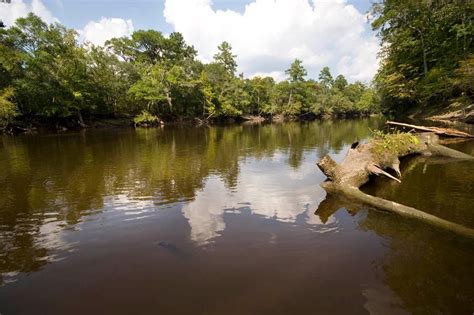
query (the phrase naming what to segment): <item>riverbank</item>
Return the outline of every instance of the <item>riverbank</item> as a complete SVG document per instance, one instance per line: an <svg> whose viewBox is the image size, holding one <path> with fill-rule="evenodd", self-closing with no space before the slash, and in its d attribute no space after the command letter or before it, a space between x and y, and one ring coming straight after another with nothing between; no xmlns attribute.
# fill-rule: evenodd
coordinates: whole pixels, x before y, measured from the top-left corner
<svg viewBox="0 0 474 315"><path fill-rule="evenodd" d="M408 112L406 116L412 119L419 120L424 120L435 121L450 124L450 123L459 122L470 124L474 124L474 104L467 105L457 102L453 102L455 103L430 106L427 105L418 107L415 109Z"/></svg>
<svg viewBox="0 0 474 315"><path fill-rule="evenodd" d="M51 120L47 121L38 119L21 119L13 122L7 126L0 129L0 134L8 134L12 135L21 134L49 133L75 131L89 129L100 129L129 128L140 127L149 128L180 125L194 126L217 125L244 124L281 123L287 122L296 121L331 120L340 120L373 117L378 114L337 115L316 115L312 114L296 116L280 115L269 115L263 116L249 115L234 117L208 118L196 117L184 117L163 119L156 117L152 122L146 121L142 123L137 123L134 116L112 117L85 117L82 122L77 119L65 119Z"/></svg>

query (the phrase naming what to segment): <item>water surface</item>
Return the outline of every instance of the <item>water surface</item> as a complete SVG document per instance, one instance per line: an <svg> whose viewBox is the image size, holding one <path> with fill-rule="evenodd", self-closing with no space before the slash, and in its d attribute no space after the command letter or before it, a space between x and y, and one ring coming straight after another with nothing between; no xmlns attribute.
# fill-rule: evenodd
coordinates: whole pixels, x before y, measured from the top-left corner
<svg viewBox="0 0 474 315"><path fill-rule="evenodd" d="M160 129L91 131L74 134L2 137L0 146L0 314L82 314L86 313L139 314L411 314L473 314L474 307L474 246L472 242L422 224L352 204L336 196L328 196L319 185L325 178L314 163L327 153L341 161L352 141L365 139L372 129L382 128L382 122L378 118L352 121L292 123L278 125L211 127L167 127ZM437 161L405 161L402 186L380 180L367 188L369 192L414 206L447 219L474 227L473 194L473 164ZM460 150L474 154L473 142L452 145Z"/></svg>

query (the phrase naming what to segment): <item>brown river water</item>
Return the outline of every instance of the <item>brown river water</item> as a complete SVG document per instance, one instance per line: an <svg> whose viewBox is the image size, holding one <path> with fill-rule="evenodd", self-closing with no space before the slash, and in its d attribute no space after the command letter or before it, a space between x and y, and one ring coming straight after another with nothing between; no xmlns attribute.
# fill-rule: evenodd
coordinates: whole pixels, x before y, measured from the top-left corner
<svg viewBox="0 0 474 315"><path fill-rule="evenodd" d="M391 314L474 314L474 242L418 222L353 204L336 196L328 196L319 185L325 178L314 163L328 153L340 162L353 141L367 139L371 130L385 127L379 118L357 120L217 127L169 127L145 130L121 129L54 135L0 137L0 314ZM403 184L378 179L364 188L367 192L406 204L436 215L474 228L474 162L410 159L403 161ZM474 156L474 141L449 145Z"/></svg>

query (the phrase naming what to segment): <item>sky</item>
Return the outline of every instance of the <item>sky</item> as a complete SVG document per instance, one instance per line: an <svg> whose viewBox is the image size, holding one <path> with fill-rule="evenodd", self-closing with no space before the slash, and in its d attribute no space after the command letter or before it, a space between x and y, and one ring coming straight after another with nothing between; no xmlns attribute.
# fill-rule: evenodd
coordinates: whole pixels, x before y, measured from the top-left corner
<svg viewBox="0 0 474 315"><path fill-rule="evenodd" d="M378 67L377 55L379 48L379 41L371 30L365 14L370 7L370 0L134 0L11 0L10 4L0 3L0 18L7 26L13 24L15 19L32 12L38 15L48 22L59 22L68 27L76 29L80 35L80 40L100 45L112 37L128 36L136 29L155 29L167 34L176 31L182 33L187 43L194 46L198 51L198 59L208 63L217 51L217 46L224 40L231 44L239 66L238 71L243 73L248 77L269 75L278 80L286 79L284 72L295 58L303 60L303 64L308 71L308 77L316 79L322 67L329 66L333 75L343 74L352 82L357 80L370 82Z"/></svg>

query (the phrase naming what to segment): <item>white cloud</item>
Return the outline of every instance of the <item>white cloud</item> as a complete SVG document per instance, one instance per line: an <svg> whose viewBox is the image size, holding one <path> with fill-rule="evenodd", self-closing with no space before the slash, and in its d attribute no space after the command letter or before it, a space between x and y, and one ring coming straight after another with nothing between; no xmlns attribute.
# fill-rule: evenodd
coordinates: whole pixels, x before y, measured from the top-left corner
<svg viewBox="0 0 474 315"><path fill-rule="evenodd" d="M257 72L252 73L250 77L272 77L277 81L281 81L286 79L286 75L284 71L277 71L265 72L261 72L257 71Z"/></svg>
<svg viewBox="0 0 474 315"><path fill-rule="evenodd" d="M206 181L205 187L196 194L195 198L184 206L182 211L184 216L188 221L191 228L190 239L200 245L207 245L223 234L227 226L223 215L227 212L233 213L247 207L252 214L286 223L295 224L298 219L310 226L320 233L333 229L332 223L337 222L333 216L324 225L318 216L313 213L319 203L324 199L325 193L321 187L302 183L294 185L299 181L304 181L306 177L311 177L314 165L307 162L296 171L290 167L284 167L288 155L281 153L276 153L272 159L276 166L271 170L278 169L278 172L265 172L265 176L261 176L262 165L258 160L241 166L239 179L235 188L230 191L219 176L210 176Z"/></svg>
<svg viewBox="0 0 474 315"><path fill-rule="evenodd" d="M229 10L224 11L213 9L211 0L165 0L164 16L167 22L173 25L175 30L182 33L186 40L198 50L200 58L205 61L211 60L219 43L225 40L231 43L234 51L238 56L239 70L250 76L269 74L280 80L283 72L295 58L302 59L311 77L315 78L323 66L330 65L334 74L343 73L351 80L360 80L369 81L377 70L378 40L370 32L365 15L343 0L257 0L247 5L242 13Z"/></svg>
<svg viewBox="0 0 474 315"><path fill-rule="evenodd" d="M119 37L128 36L132 34L134 30L134 27L131 19L126 20L119 18L103 18L98 22L90 21L83 29L79 31L81 40L87 42L89 42L95 45L102 45L108 40L115 37Z"/></svg>
<svg viewBox="0 0 474 315"><path fill-rule="evenodd" d="M45 22L49 23L58 22L59 20L52 15L52 14L45 6L40 0L33 0L28 3L22 0L12 0L11 3L0 3L0 19L8 26L13 25L16 20L21 17L25 17L31 12L37 15L42 18Z"/></svg>

